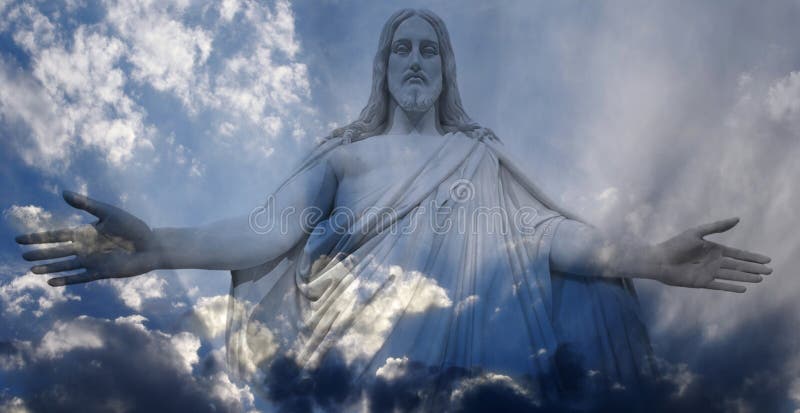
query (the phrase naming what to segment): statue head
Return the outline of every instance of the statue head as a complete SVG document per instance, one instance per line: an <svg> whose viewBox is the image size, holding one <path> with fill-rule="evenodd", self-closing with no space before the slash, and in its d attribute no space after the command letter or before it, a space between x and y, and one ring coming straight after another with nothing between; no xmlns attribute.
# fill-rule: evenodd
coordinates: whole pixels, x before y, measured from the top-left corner
<svg viewBox="0 0 800 413"><path fill-rule="evenodd" d="M386 75L386 81L390 96L404 112L424 114L434 106L442 91L442 61L439 51L439 37L433 27L425 20L418 16L413 16L403 21L396 29L390 47Z"/></svg>
<svg viewBox="0 0 800 413"><path fill-rule="evenodd" d="M421 9L403 9L391 15L383 27L374 59L371 93L368 101L357 120L332 132L333 137L343 136L353 141L363 139L383 133L388 124L390 99L394 99L400 108L407 111L426 111L433 103L436 107L439 124L445 132L463 132L474 138L494 137L493 133L474 122L465 112L462 105L456 79L456 64L452 45L444 22L432 11ZM413 47L423 46L429 49L419 49L420 55L409 53L403 56L404 47L409 47L408 42L394 42L403 39L414 42ZM401 28L401 36L396 39L397 28ZM422 79L413 79L416 72Z"/></svg>

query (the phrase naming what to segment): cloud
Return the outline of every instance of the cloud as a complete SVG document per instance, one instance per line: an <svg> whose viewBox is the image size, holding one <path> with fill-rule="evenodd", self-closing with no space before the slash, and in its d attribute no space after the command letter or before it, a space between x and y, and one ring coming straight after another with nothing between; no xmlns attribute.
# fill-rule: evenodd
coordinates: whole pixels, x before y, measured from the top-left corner
<svg viewBox="0 0 800 413"><path fill-rule="evenodd" d="M187 373L191 374L193 366L198 363L199 359L197 352L200 347L200 340L195 336L187 332L181 332L170 337L170 341L176 351L180 357L179 360L183 361L183 368Z"/></svg>
<svg viewBox="0 0 800 413"><path fill-rule="evenodd" d="M398 358L388 357L384 365L376 370L376 376L389 381L396 379L407 374L407 366L410 360L406 357Z"/></svg>
<svg viewBox="0 0 800 413"><path fill-rule="evenodd" d="M65 353L78 349L98 349L104 347L104 341L97 330L87 323L81 322L82 318L78 318L76 322L63 322L57 321L51 330L45 334L36 350L36 357L48 359L54 359L63 357Z"/></svg>
<svg viewBox="0 0 800 413"><path fill-rule="evenodd" d="M115 323L120 324L128 324L133 326L142 331L147 331L147 329L144 325L144 322L148 320L147 318L139 314L134 314L127 316L119 317L114 320Z"/></svg>
<svg viewBox="0 0 800 413"><path fill-rule="evenodd" d="M24 233L39 232L53 228L52 222L53 218L52 213L39 206L33 205L22 206L18 205L13 205L3 211L3 217L8 221L19 231Z"/></svg>
<svg viewBox="0 0 800 413"><path fill-rule="evenodd" d="M798 75L796 46L796 8L787 2L721 8L716 5L657 3L644 8L630 1L614 1L601 6L572 4L548 7L524 4L454 10L441 6L456 42L465 105L478 121L497 116L496 129L509 131L500 137L531 154L529 165L552 166L554 179L544 182L571 207L610 231L625 230L654 243L691 225L734 214L744 217L739 228L716 239L773 255L776 273L743 296L671 288L648 282L637 283L658 354L671 359L664 397L693 402L680 405L715 411L744 407L763 411L797 409L799 403L777 406L780 400L797 400L795 352L798 347L792 324L769 326L770 319L798 313L795 302L799 284L793 276L797 264L796 208L800 199L795 183L800 172L797 160ZM368 68L376 28L392 6L308 7L281 2L270 4L234 0L202 7L190 2L145 3L109 2L101 5L97 21L82 21L88 9L76 2L55 14L43 6L0 2L0 29L24 57L6 52L0 64L0 123L23 127L30 135L6 134L23 159L38 169L69 162L88 151L118 169L150 157L149 142L157 147L173 123L193 130L219 130L225 141L211 150L232 147L237 154L266 154L274 151L274 137L296 126L295 118L321 86L312 79L337 54L343 63L332 87L342 92L318 115L355 109L340 109L369 89L353 63ZM43 310L80 297L44 285L45 277L28 274L0 286L5 314L41 316ZM189 173L205 177L228 163L210 161L178 132L172 147ZM209 337L221 336L220 298L197 307ZM148 308L148 291L134 285L123 302L130 308ZM411 405L422 383L415 390L386 395L396 407ZM413 362L396 358L393 378L413 377ZM143 319L127 318L111 329L133 328L150 338ZM357 63L351 47L368 43L367 60ZM49 211L31 217L30 228L45 228ZM336 27L336 39L325 39L330 20L350 22ZM238 390L219 378L220 394L235 395ZM319 50L320 64L305 66L304 57ZM174 372L185 373L187 357L178 355ZM87 176L93 188L104 188L101 174ZM128 405L123 391L107 407ZM128 181L136 181L142 170L128 167ZM474 37L474 23L494 28ZM169 322L169 314L149 315L158 324ZM133 203L138 196L137 182L129 182ZM350 15L317 17L318 10ZM480 47L499 37L501 47ZM186 355L191 356L193 341L185 340ZM43 394L31 379L31 394ZM76 348L72 353L107 351ZM204 364L187 359L194 370ZM56 377L69 385L71 379L62 374ZM118 121L119 131L106 135ZM309 123L301 121L298 137ZM758 341L761 335L778 343Z"/></svg>
<svg viewBox="0 0 800 413"><path fill-rule="evenodd" d="M12 344L13 349L2 353L21 354L26 361L25 368L11 371L18 387L26 390L25 394L17 396L31 411L105 411L119 409L131 411L240 411L253 408L254 397L247 386L240 386L231 380L224 369L203 369L193 376L192 371L199 363L199 339L189 333L168 334L143 328L143 317L135 315L113 321L84 316L68 321L57 321L36 345L26 347L18 343ZM212 365L220 365L217 354L208 361Z"/></svg>
<svg viewBox="0 0 800 413"><path fill-rule="evenodd" d="M108 283L117 292L118 296L126 306L136 311L140 311L144 302L148 300L162 298L165 296L165 288L167 281L154 273L129 278L111 279L102 282Z"/></svg>
<svg viewBox="0 0 800 413"><path fill-rule="evenodd" d="M208 97L207 104L220 109L224 108L232 119L251 122L266 132L268 136L275 136L285 128L289 108L297 108L301 113L310 114L308 108L301 104L310 96L310 85L307 66L303 63L296 61L296 54L301 48L295 36L294 16L288 2L281 0L276 2L273 10L252 1L241 2L241 23L250 28L252 36L250 45L224 61L214 78L215 86Z"/></svg>
<svg viewBox="0 0 800 413"><path fill-rule="evenodd" d="M196 327L208 338L216 338L221 336L225 332L227 325L229 299L232 299L227 295L219 295L210 297L199 297L190 314L191 321L200 324Z"/></svg>
<svg viewBox="0 0 800 413"><path fill-rule="evenodd" d="M47 284L47 279L51 277L46 274L35 274L28 272L23 275L14 277L8 282L0 284L0 299L4 304L3 313L20 316L27 310L37 317L41 317L44 313L59 304L71 301L80 301L81 297L62 288L53 288Z"/></svg>
<svg viewBox="0 0 800 413"><path fill-rule="evenodd" d="M158 91L169 92L177 96L189 109L195 107L195 95L207 94L208 84L202 82L201 69L205 64L212 49L213 34L203 28L186 26L181 19L190 3L181 1L167 2L141 2L121 0L108 2L105 22L130 48L127 58L133 66L131 77L136 81L148 84Z"/></svg>
<svg viewBox="0 0 800 413"><path fill-rule="evenodd" d="M152 132L144 124L145 112L123 91L127 77L120 67L122 58L127 52L125 45L117 39L105 35L88 26L80 26L71 34L59 32L55 24L46 16L30 5L22 3L8 13L13 20L14 40L31 56L32 66L30 73L21 73L5 63L0 68L0 107L4 116L21 122L29 128L32 142L23 141L17 144L23 159L29 164L49 169L56 162L68 163L73 151L81 147L98 149L109 163L120 167L132 157L135 148L150 145L149 136Z"/></svg>
<svg viewBox="0 0 800 413"><path fill-rule="evenodd" d="M784 78L777 80L769 89L767 99L767 103L770 115L773 120L784 120L797 117L800 113L800 71L793 71Z"/></svg>
<svg viewBox="0 0 800 413"><path fill-rule="evenodd" d="M295 34L294 16L289 2L280 0L271 5L254 1L223 2L216 6L200 7L189 2L138 2L116 0L95 4L84 4L65 10L68 20L28 3L15 4L5 11L9 23L0 26L0 31L11 33L15 45L23 51L31 67L25 71L15 60L4 60L0 67L0 114L5 121L22 128L29 136L14 136L14 146L28 165L48 170L69 165L73 158L87 151L96 151L112 166L121 170L132 164L145 164L157 161L158 157L147 156L171 131L160 131L148 114L152 100L142 100L142 92L156 91L160 98L177 98L189 121L198 124L215 123L230 135L239 128L249 131L259 130L259 139L253 141L250 131L238 140L240 144L267 151L263 136L276 137L288 127L287 133L303 137L302 124L294 117L309 113L310 82L307 67L296 58L301 46ZM103 19L83 22L79 14L99 7ZM192 176L202 176L203 168L199 160L193 159L189 165Z"/></svg>
<svg viewBox="0 0 800 413"><path fill-rule="evenodd" d="M0 370L11 371L23 369L27 364L28 355L33 352L31 341L13 341L11 342L0 342Z"/></svg>
<svg viewBox="0 0 800 413"><path fill-rule="evenodd" d="M500 411L513 412L534 411L538 410L539 405L526 389L507 376L499 374L489 373L464 380L450 393L450 401L454 411L463 412L481 412L491 408Z"/></svg>
<svg viewBox="0 0 800 413"><path fill-rule="evenodd" d="M359 309L357 317L338 341L337 345L348 364L359 358L368 358L380 349L398 318L404 315L423 314L429 309L451 307L453 303L445 289L438 285L435 279L428 277L417 271L407 271L396 265L388 267L381 266L375 270L393 277L393 281L376 292L382 286L376 281L360 281L357 287L350 289L349 293L359 297L371 297L363 308ZM350 303L348 297L337 297L343 303Z"/></svg>
<svg viewBox="0 0 800 413"><path fill-rule="evenodd" d="M7 413L26 413L30 412L25 403L24 400L18 397L13 397L5 401L0 398L0 411Z"/></svg>

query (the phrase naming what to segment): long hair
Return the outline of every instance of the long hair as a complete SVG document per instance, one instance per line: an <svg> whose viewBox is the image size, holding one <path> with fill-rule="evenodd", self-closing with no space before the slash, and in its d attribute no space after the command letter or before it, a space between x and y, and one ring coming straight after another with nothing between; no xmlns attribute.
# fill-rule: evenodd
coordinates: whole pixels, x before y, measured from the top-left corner
<svg viewBox="0 0 800 413"><path fill-rule="evenodd" d="M383 133L388 125L388 117L390 98L386 75L392 39L397 28L402 22L411 17L418 16L427 21L434 29L438 37L440 54L443 69L442 90L436 103L439 123L445 132L462 132L471 137L479 139L484 138L497 139L493 132L473 121L464 111L457 84L455 58L451 42L444 22L433 12L423 9L402 9L391 15L383 27L379 41L378 50L374 58L372 84L369 100L355 121L332 132L330 137L342 137L350 141L360 140Z"/></svg>

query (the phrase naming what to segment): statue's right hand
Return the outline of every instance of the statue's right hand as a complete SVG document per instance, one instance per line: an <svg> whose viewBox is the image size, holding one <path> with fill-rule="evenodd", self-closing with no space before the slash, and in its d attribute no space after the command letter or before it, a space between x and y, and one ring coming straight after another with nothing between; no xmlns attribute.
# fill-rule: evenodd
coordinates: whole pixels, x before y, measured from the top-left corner
<svg viewBox="0 0 800 413"><path fill-rule="evenodd" d="M158 260L158 250L153 233L143 221L131 214L121 209L70 191L64 191L63 196L66 202L75 208L86 211L98 218L95 223L74 228L56 230L17 236L16 241L21 244L31 245L59 243L59 245L27 251L23 254L23 258L29 261L48 260L72 256L73 258L32 266L31 271L37 274L55 273L83 269L83 272L49 279L48 283L53 286L81 283L102 279L128 277L145 273L155 268Z"/></svg>

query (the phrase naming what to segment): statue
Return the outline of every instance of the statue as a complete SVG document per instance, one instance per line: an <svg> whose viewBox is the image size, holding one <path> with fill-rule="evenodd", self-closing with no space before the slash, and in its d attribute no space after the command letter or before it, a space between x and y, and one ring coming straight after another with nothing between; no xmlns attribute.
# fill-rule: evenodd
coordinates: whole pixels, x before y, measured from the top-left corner
<svg viewBox="0 0 800 413"><path fill-rule="evenodd" d="M369 388L376 382L389 383L405 374L417 377L416 407L429 411L448 401L456 382L483 376L506 381L540 403L565 403L580 407L594 396L619 388L634 389L642 376L653 372L648 334L640 318L632 278L654 279L668 285L743 293L743 283L757 283L770 272L769 257L704 240L706 235L728 231L738 223L736 217L695 227L653 246L610 238L549 200L518 168L494 133L473 121L462 108L457 84L454 53L443 21L430 11L404 9L391 16L383 28L374 62L371 96L357 120L330 133L271 196L264 207L244 215L195 228L153 228L124 210L72 192L63 192L66 202L99 218L93 225L18 236L19 244L60 244L23 253L31 261L73 257L32 267L36 274L84 270L48 280L53 287L108 278L131 277L157 269L189 268L233 271L227 345L230 364L246 377L264 384L280 363L294 364L302 373L340 365L348 382Z"/></svg>

